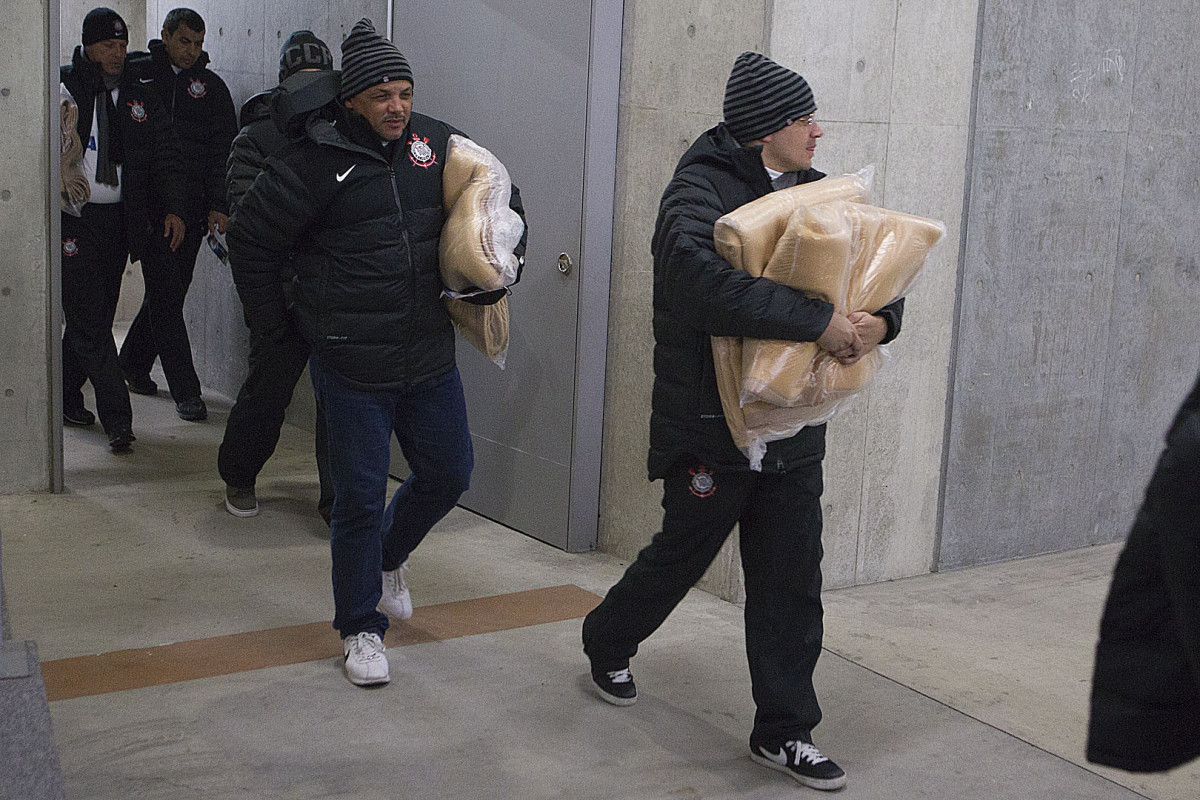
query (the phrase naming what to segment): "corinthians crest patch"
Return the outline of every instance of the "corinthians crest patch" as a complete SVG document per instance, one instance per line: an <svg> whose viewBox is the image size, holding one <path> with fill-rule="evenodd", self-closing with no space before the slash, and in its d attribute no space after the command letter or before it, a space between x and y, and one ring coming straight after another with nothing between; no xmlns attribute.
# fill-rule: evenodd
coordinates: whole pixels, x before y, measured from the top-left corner
<svg viewBox="0 0 1200 800"><path fill-rule="evenodd" d="M133 101L126 104L130 109L130 113L133 120L137 122L144 122L148 117L144 104L139 101Z"/></svg>
<svg viewBox="0 0 1200 800"><path fill-rule="evenodd" d="M79 251L78 243L76 238L68 238L63 241L62 249L65 256L71 257L76 255Z"/></svg>
<svg viewBox="0 0 1200 800"><path fill-rule="evenodd" d="M188 93L194 98L199 99L204 97L207 91L206 84L198 79L193 79L188 88Z"/></svg>
<svg viewBox="0 0 1200 800"><path fill-rule="evenodd" d="M692 477L689 486L689 491L694 495L701 498L706 498L715 494L715 480L713 474L707 470L703 465L688 470Z"/></svg>
<svg viewBox="0 0 1200 800"><path fill-rule="evenodd" d="M419 167L428 168L436 163L436 155L429 146L427 137L419 137L413 133L409 148L409 157L413 164Z"/></svg>

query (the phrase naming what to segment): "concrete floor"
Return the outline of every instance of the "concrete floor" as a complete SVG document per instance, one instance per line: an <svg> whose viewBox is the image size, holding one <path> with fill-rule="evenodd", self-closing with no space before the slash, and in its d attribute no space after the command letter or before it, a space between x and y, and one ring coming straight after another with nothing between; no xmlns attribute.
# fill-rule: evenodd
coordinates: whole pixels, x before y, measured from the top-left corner
<svg viewBox="0 0 1200 800"><path fill-rule="evenodd" d="M641 697L633 708L614 708L589 694L577 619L390 648L392 683L381 689L351 687L332 658L58 701L50 709L70 799L114 798L639 798L772 798L814 793L750 762L745 745L753 718L739 607L694 590L633 663ZM826 648L816 675L825 715L815 740L850 773L844 798L1054 798L1200 798L1200 767L1144 777L1086 767L1081 758L1095 629L1117 547L1109 547L826 593ZM207 423L179 422L165 393L157 398L134 397L137 442L132 456L111 457L99 429L66 431L67 493L0 497L5 583L13 638L37 640L42 662L324 621L332 615L326 530L314 511L316 487L309 434L289 427L258 485L262 515L245 521L226 515L214 459L229 404L212 399ZM417 607L567 584L601 595L620 576L625 563L600 554L568 555L460 509L438 526L414 557L409 578Z"/></svg>

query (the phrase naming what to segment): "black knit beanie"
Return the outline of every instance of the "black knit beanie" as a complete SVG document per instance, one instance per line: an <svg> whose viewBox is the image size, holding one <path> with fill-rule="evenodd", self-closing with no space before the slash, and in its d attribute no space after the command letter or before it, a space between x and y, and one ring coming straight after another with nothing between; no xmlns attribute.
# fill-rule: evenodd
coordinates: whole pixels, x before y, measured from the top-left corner
<svg viewBox="0 0 1200 800"><path fill-rule="evenodd" d="M298 30L289 35L281 48L279 66L279 82L302 69L333 70L333 57L326 43L307 30Z"/></svg>
<svg viewBox="0 0 1200 800"><path fill-rule="evenodd" d="M756 140L788 126L798 119L813 114L817 108L810 87L801 75L758 53L744 52L736 59L726 86L723 107L724 120L730 132L740 144Z"/></svg>
<svg viewBox="0 0 1200 800"><path fill-rule="evenodd" d="M350 99L364 90L381 83L403 80L413 82L413 76L409 63L393 43L377 34L371 20L364 17L355 24L350 34L341 44L342 56L342 77L340 97L343 101Z"/></svg>
<svg viewBox="0 0 1200 800"><path fill-rule="evenodd" d="M106 7L98 7L88 12L83 22L82 31L82 43L85 47L98 42L110 39L119 39L128 42L128 29L122 17L115 11Z"/></svg>

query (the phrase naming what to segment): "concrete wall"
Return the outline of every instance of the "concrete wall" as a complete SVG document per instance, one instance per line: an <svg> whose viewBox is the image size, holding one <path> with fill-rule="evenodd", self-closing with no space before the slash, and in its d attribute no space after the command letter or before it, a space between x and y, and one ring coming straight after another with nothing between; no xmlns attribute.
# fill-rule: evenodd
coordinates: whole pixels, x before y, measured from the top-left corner
<svg viewBox="0 0 1200 800"><path fill-rule="evenodd" d="M824 135L814 165L831 174L854 171L869 163L877 167L874 201L886 207L943 220L949 230L907 298L902 336L888 348L893 358L868 391L828 426L825 492L826 586L869 583L929 572L934 563L939 489L959 247L977 23L977 0L862 0L816 3L799 0L776 0L772 17L770 55L804 75L813 86Z"/></svg>
<svg viewBox="0 0 1200 800"><path fill-rule="evenodd" d="M961 302L961 321L950 429L940 565L954 567L1123 539L1162 443L1165 428L1200 366L1200 246L1200 164L1196 145L1200 108L1193 100L1200 73L1200 20L1193 4L1182 0L1135 2L1013 0L985 5Z"/></svg>
<svg viewBox="0 0 1200 800"><path fill-rule="evenodd" d="M598 549L631 558L660 526L661 484L646 481L653 341L651 326L652 268L649 243L660 197L680 157L699 133L720 121L724 82L738 52L764 49L768 2L752 0L735 4L696 0L669 3L625 0L615 220L612 264L602 477ZM736 597L740 591L740 572L735 542L729 543L700 585L721 596Z"/></svg>
<svg viewBox="0 0 1200 800"><path fill-rule="evenodd" d="M26 32L0 49L0 140L7 143L0 152L0 306L0 491L13 492L52 489L54 436L51 421L51 364L55 338L50 329L53 272L51 253L56 251L58 200L48 192L51 170L50 152L52 107L47 92L51 65L49 3L17 0L4 11L12 29ZM60 136L55 128L52 135L56 147Z"/></svg>
<svg viewBox="0 0 1200 800"><path fill-rule="evenodd" d="M803 73L813 86L824 135L814 166L834 174L876 165L875 199L884 205L945 220L949 231L908 300L903 337L890 348L894 358L873 388L847 414L830 424L826 468L826 586L850 585L928 572L934 564L941 457L971 99L977 16L975 0L864 0L818 3L791 0L744 4L701 2L651 3L627 1L619 146L617 236L614 248L600 549L631 558L660 526L660 486L645 480L652 364L650 237L660 195L679 156L699 133L719 120L724 84L735 56L743 50L758 50ZM730 541L702 585L724 597L739 598L742 592L736 542Z"/></svg>

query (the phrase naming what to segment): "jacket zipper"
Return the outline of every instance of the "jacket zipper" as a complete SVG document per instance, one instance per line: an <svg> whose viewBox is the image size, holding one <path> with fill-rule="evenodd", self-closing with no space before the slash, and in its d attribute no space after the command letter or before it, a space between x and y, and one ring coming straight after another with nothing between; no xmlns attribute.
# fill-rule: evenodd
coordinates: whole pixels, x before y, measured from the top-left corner
<svg viewBox="0 0 1200 800"><path fill-rule="evenodd" d="M412 262L411 248L407 230L403 227L404 221L404 213L399 193L396 174L393 166L389 163L388 168L395 203L401 217L401 232L408 260L407 269L410 286L410 303L416 295L415 277Z"/></svg>

